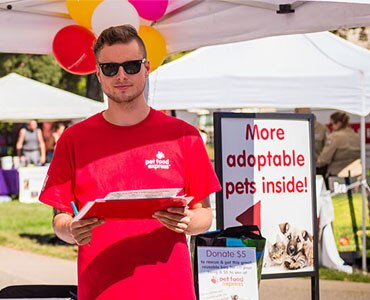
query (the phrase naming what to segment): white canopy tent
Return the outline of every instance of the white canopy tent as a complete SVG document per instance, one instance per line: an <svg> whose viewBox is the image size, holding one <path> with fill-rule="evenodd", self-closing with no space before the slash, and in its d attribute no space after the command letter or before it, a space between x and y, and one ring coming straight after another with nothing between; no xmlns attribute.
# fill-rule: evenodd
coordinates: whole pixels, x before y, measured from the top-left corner
<svg viewBox="0 0 370 300"><path fill-rule="evenodd" d="M162 66L150 74L149 103L154 107L160 109L221 108L260 107L293 108L298 107L331 108L342 110L361 116L362 205L362 230L366 233L366 155L365 132L365 116L370 113L370 51L350 43L328 32L272 37L249 41L201 48L175 61ZM362 249L362 267L366 271L366 247ZM366 234L361 241L366 245Z"/></svg>
<svg viewBox="0 0 370 300"><path fill-rule="evenodd" d="M59 120L76 119L85 118L104 109L105 105L99 102L62 90L39 82L19 75L12 73L4 77L0 78L0 121L22 121L36 119L41 121L52 120L52 121Z"/></svg>
<svg viewBox="0 0 370 300"><path fill-rule="evenodd" d="M309 1L281 0L264 0L260 1L248 0L170 0L166 15L152 25L160 31L166 40L167 49L169 54L185 50L195 49L202 46L247 40L268 36L286 34L312 32L337 29L341 27L353 27L370 25L370 0L313 0ZM52 52L52 42L55 35L61 28L75 23L69 16L64 0L0 0L0 52L27 53L44 54Z"/></svg>
<svg viewBox="0 0 370 300"><path fill-rule="evenodd" d="M149 95L149 103L154 107L160 109L223 108L268 107L291 108L308 106L318 108L333 108L364 116L370 112L370 51L364 49L328 32L280 36L200 48L170 63L163 65L150 74Z"/></svg>

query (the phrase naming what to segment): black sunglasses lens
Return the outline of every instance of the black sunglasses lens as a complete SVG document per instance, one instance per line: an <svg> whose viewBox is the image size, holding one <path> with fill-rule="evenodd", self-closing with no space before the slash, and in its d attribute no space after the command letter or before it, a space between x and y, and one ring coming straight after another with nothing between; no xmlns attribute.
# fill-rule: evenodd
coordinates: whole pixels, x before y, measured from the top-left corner
<svg viewBox="0 0 370 300"><path fill-rule="evenodd" d="M120 65L117 63L108 63L106 64L101 64L101 69L104 75L107 76L113 76L117 74Z"/></svg>
<svg viewBox="0 0 370 300"><path fill-rule="evenodd" d="M100 64L101 69L104 75L107 76L115 76L118 72L120 66L122 66L124 70L127 74L136 74L140 71L142 62L144 62L141 60L136 60L132 61L128 61L120 64L118 63L110 63Z"/></svg>
<svg viewBox="0 0 370 300"><path fill-rule="evenodd" d="M141 67L142 62L141 60L138 60L134 61L128 61L122 64L124 69L127 74L135 74L139 72Z"/></svg>

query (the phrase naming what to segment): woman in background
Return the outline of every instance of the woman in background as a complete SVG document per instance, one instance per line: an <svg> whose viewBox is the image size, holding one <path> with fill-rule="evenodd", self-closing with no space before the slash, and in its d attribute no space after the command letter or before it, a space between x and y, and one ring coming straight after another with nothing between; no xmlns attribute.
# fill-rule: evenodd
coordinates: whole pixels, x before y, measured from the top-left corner
<svg viewBox="0 0 370 300"><path fill-rule="evenodd" d="M16 149L17 153L20 158L26 165L30 164L37 165L42 165L45 163L46 155L45 143L44 141L42 132L40 128L38 128L38 124L36 120L32 120L28 122L26 127L20 129L18 139L16 145Z"/></svg>
<svg viewBox="0 0 370 300"><path fill-rule="evenodd" d="M335 112L330 117L330 121L333 131L328 137L325 145L320 155L318 156L316 166L319 167L328 166L327 170L326 177L333 176L337 176L340 171L355 160L360 158L360 138L358 134L353 131L353 129L348 126L349 122L349 116L343 112Z"/></svg>

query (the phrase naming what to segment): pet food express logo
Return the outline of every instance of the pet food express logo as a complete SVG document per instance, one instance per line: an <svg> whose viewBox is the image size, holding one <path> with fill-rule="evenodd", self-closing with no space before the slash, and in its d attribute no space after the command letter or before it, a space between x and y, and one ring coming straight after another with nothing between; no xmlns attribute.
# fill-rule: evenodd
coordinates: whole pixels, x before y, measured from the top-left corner
<svg viewBox="0 0 370 300"><path fill-rule="evenodd" d="M164 153L160 151L158 151L156 155L156 158L147 160L145 160L145 165L146 165L148 169L169 169L171 165L169 159L166 159Z"/></svg>

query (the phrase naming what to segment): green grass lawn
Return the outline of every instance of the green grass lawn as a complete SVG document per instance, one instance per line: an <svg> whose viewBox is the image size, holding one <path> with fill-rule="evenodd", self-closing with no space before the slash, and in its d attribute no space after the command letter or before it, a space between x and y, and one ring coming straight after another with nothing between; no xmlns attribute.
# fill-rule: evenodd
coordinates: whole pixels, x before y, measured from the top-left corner
<svg viewBox="0 0 370 300"><path fill-rule="evenodd" d="M370 277L369 275L360 273L360 271L349 274L322 267L319 271L319 276L320 280L331 280L344 281L357 282L361 282L370 283Z"/></svg>
<svg viewBox="0 0 370 300"><path fill-rule="evenodd" d="M333 197L332 200L334 208L334 212L335 218L333 222L333 226L334 234L338 250L342 252L351 251L356 251L355 236L353 230L352 222L351 218L349 202L346 194L342 194ZM353 204L355 213L355 217L357 226L358 238L360 250L362 249L362 202L361 193L354 193L353 196ZM370 248L370 232L369 234L370 225L367 208L367 203L366 205L366 217L367 239L367 248ZM349 245L341 245L339 241L341 237L348 237L349 241ZM370 256L370 252L368 250L368 256Z"/></svg>
<svg viewBox="0 0 370 300"><path fill-rule="evenodd" d="M37 203L25 204L18 201L13 201L5 203L0 203L0 245L17 249L31 251L35 253L54 256L56 257L68 259L75 259L77 255L77 246L62 244L54 244L49 243L50 239L55 239L51 223L52 221L52 209L45 205Z"/></svg>

